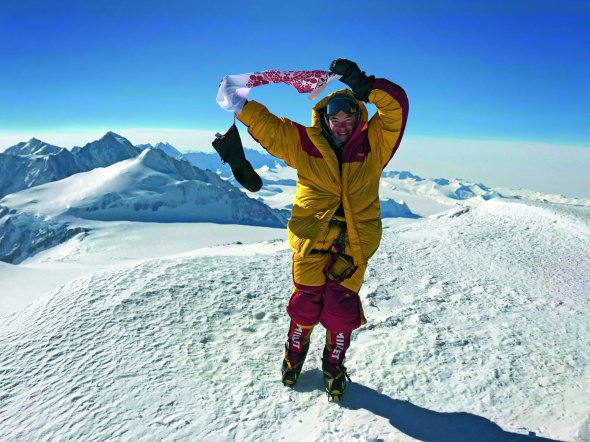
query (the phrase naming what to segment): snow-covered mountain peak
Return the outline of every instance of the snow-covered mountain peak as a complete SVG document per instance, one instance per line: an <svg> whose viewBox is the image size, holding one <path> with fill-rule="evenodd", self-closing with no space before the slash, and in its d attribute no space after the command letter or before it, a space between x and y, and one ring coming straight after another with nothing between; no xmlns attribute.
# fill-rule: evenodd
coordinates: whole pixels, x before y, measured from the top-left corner
<svg viewBox="0 0 590 442"><path fill-rule="evenodd" d="M168 155L174 158L178 159L183 158L183 154L173 146L166 142L158 142L155 146L151 144L140 144L135 146L142 150L148 149L152 149L159 150L164 152ZM200 165L195 165L198 167Z"/></svg>
<svg viewBox="0 0 590 442"><path fill-rule="evenodd" d="M35 145L40 145L44 143L40 140L34 137L33 137L29 140L28 140L27 144L32 145L37 144Z"/></svg>
<svg viewBox="0 0 590 442"><path fill-rule="evenodd" d="M99 167L106 167L120 161L135 157L140 153L140 150L132 145L128 140L112 132L107 132L102 138L87 144L83 147L76 147L72 149L72 153L76 156L76 161L80 170L90 170Z"/></svg>
<svg viewBox="0 0 590 442"><path fill-rule="evenodd" d="M145 149L133 160L133 168L146 167L165 174L169 174L177 178L186 179L190 179L179 174L177 165L178 161L170 157L160 150L152 149Z"/></svg>
<svg viewBox="0 0 590 442"><path fill-rule="evenodd" d="M393 174L397 174L398 178L401 179L411 179L418 182L424 180L424 179L416 175L415 175L408 171L401 171L399 172L393 172Z"/></svg>
<svg viewBox="0 0 590 442"><path fill-rule="evenodd" d="M29 141L19 143L18 146L22 146L24 149L31 150L37 149L44 145L48 144L34 137L33 137L28 140Z"/></svg>
<svg viewBox="0 0 590 442"><path fill-rule="evenodd" d="M135 159L132 166L130 166L130 170L136 168L144 168L164 174L177 180L194 180L213 183L215 185L227 189L233 189L233 187L220 178L218 175L191 165L188 161L173 158L165 152L159 149L145 149Z"/></svg>
<svg viewBox="0 0 590 442"><path fill-rule="evenodd" d="M59 153L65 149L60 147L51 145L38 139L33 137L26 142L22 142L8 148L4 152L5 154L12 155L23 156L46 155Z"/></svg>
<svg viewBox="0 0 590 442"><path fill-rule="evenodd" d="M107 141L113 140L120 144L121 144L127 147L128 146L132 146L132 144L125 138L111 131L108 131L99 141Z"/></svg>

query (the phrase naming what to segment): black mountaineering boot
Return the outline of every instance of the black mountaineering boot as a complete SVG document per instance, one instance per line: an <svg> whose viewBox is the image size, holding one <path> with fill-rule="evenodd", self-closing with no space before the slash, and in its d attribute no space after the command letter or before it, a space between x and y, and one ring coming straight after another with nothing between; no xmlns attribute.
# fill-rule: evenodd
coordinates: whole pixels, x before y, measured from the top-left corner
<svg viewBox="0 0 590 442"><path fill-rule="evenodd" d="M329 402L340 402L342 398L347 382L351 380L347 373L346 368L343 364L333 364L328 361L326 352L324 352L324 356L322 359L322 367L324 378L324 382Z"/></svg>
<svg viewBox="0 0 590 442"><path fill-rule="evenodd" d="M260 177L253 168L251 163L246 159L241 139L237 128L235 122L224 135L216 134L216 139L211 143L219 155L223 162L228 163L236 180L249 191L256 192L261 189L263 183Z"/></svg>
<svg viewBox="0 0 590 442"><path fill-rule="evenodd" d="M297 381L301 372L310 344L310 340L303 344L302 350L298 353L292 352L289 348L289 343L287 342L285 346L285 355L282 364L281 373L282 371L282 381L284 385L292 387Z"/></svg>

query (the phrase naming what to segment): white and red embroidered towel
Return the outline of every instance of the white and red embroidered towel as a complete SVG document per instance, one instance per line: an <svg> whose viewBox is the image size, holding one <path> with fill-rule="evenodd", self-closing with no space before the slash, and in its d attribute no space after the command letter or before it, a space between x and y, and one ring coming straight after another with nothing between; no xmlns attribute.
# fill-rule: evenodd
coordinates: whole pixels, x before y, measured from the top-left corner
<svg viewBox="0 0 590 442"><path fill-rule="evenodd" d="M316 98L329 83L333 80L341 78L341 76L330 72L317 70L313 71L295 71L268 70L258 72L224 76L220 86L217 98L217 103L225 110L237 113L240 112L247 98L251 88L272 83L285 83L292 86L300 93L309 93L309 99L312 100Z"/></svg>

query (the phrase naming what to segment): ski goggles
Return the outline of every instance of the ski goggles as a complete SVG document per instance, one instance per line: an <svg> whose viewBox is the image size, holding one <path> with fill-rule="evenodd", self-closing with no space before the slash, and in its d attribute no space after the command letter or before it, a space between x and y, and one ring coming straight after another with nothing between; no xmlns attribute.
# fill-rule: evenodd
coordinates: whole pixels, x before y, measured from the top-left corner
<svg viewBox="0 0 590 442"><path fill-rule="evenodd" d="M340 98L338 97L329 101L326 108L326 116L333 116L342 111L348 114L355 115L359 113L359 107L358 102L352 98L348 98L344 97Z"/></svg>

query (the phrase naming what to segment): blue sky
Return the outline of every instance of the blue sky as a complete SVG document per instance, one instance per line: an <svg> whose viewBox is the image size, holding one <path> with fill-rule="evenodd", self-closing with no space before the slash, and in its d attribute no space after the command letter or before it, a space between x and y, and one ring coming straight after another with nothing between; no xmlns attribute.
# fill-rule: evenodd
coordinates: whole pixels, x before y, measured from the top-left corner
<svg viewBox="0 0 590 442"><path fill-rule="evenodd" d="M2 130L109 127L113 126L212 129L226 126L229 119L213 100L222 75L274 68L297 69L324 69L337 56L350 57L369 73L389 78L405 87L411 99L412 111L407 134L453 138L520 139L590 146L590 53L590 3L582 1L534 1L460 2L281 2L212 2L221 6L200 6L201 2L104 2L9 1L0 8L0 124ZM310 102L287 87L269 86L252 94L278 113L308 123Z"/></svg>
<svg viewBox="0 0 590 442"><path fill-rule="evenodd" d="M215 98L221 76L267 69L327 69L332 59L344 56L357 62L364 71L402 84L410 97L411 109L406 136L412 138L520 141L590 147L590 29L590 3L586 1L423 1L255 2L135 1L47 1L7 0L0 7L0 133L23 137L54 132L105 130L132 128L166 128L220 132L229 126L232 116L217 106ZM266 104L274 113L308 124L312 102L286 85L275 85L254 89L250 97ZM341 86L330 86L327 92Z"/></svg>

